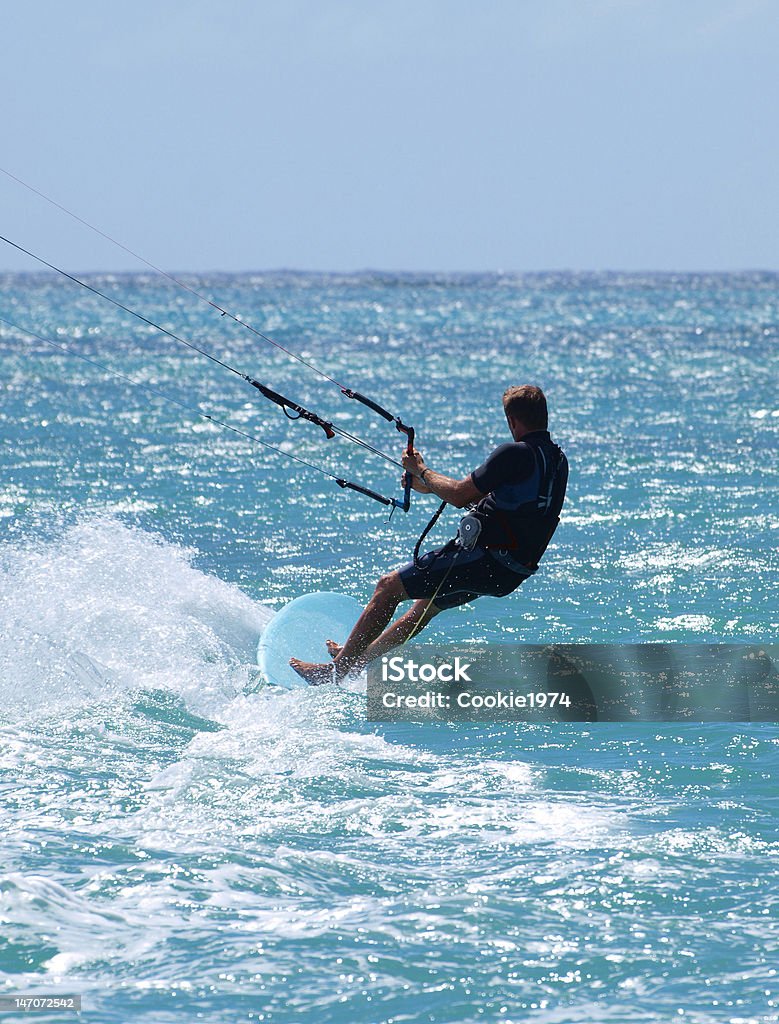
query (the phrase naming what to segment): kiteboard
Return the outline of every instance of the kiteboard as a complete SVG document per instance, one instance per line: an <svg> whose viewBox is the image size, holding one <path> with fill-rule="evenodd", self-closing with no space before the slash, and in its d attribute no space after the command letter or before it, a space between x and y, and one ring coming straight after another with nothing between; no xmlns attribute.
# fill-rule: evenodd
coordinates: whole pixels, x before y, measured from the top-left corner
<svg viewBox="0 0 779 1024"><path fill-rule="evenodd" d="M333 592L315 592L294 599L275 614L260 636L257 655L258 666L269 683L287 688L304 687L308 685L289 665L289 659L294 656L304 661L320 663L331 661L325 641L331 639L340 644L344 643L362 611L361 605L349 596Z"/></svg>

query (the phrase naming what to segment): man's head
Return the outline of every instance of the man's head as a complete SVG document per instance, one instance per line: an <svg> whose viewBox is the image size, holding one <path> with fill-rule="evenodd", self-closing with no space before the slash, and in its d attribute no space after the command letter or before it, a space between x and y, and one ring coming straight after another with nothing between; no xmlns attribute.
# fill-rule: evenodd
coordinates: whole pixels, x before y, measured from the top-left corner
<svg viewBox="0 0 779 1024"><path fill-rule="evenodd" d="M532 385L510 386L503 395L503 407L512 435L516 441L524 434L536 430L546 430L548 426L548 416L546 399L543 392L539 387Z"/></svg>

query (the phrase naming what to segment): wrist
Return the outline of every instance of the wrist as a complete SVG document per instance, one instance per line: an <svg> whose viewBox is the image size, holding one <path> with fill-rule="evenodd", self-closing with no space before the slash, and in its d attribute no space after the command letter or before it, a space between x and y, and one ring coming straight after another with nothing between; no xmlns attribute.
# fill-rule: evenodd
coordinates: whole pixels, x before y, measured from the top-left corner
<svg viewBox="0 0 779 1024"><path fill-rule="evenodd" d="M420 474L420 478L424 484L425 481L425 477L426 473L430 472L430 468L425 466L421 471Z"/></svg>

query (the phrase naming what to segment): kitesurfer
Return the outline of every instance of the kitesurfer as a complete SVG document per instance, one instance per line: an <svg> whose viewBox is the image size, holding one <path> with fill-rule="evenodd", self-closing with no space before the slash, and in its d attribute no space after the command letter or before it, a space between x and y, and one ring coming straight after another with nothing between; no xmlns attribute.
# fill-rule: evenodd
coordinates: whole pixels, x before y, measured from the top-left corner
<svg viewBox="0 0 779 1024"><path fill-rule="evenodd" d="M329 642L332 663L319 664L290 659L291 666L312 685L341 678L410 639L442 611L487 596L505 597L533 575L558 523L567 485L568 463L563 451L550 439L546 397L539 387L527 384L508 388L503 396L503 407L512 441L497 447L480 466L462 480L450 478L428 466L419 450L403 454L403 468L412 475L414 491L433 494L458 508L475 507L462 521L457 536L441 548L381 577L371 598L343 647ZM413 606L390 626L390 622L399 603L413 599Z"/></svg>

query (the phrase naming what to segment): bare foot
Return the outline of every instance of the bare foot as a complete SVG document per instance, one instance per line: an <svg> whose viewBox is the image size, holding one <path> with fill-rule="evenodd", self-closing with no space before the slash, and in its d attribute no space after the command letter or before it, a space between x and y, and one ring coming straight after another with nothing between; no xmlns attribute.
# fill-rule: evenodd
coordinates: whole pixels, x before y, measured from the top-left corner
<svg viewBox="0 0 779 1024"><path fill-rule="evenodd" d="M331 663L320 664L304 662L296 658L291 658L289 662L290 666L305 680L312 686L325 684L334 681L335 677L334 665Z"/></svg>
<svg viewBox="0 0 779 1024"><path fill-rule="evenodd" d="M344 646L338 644L332 640L326 640L325 642L329 654L332 659L335 660L341 652Z"/></svg>

